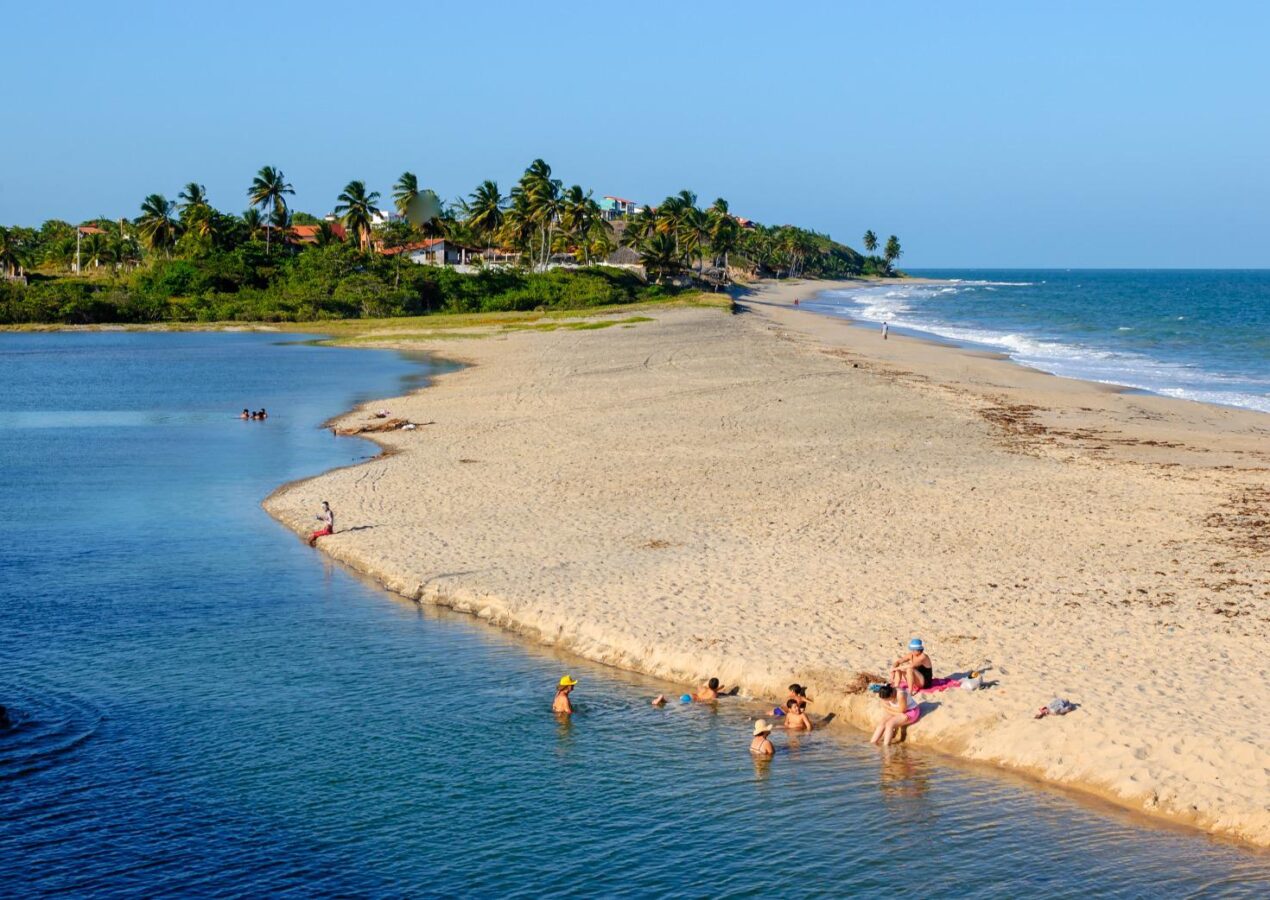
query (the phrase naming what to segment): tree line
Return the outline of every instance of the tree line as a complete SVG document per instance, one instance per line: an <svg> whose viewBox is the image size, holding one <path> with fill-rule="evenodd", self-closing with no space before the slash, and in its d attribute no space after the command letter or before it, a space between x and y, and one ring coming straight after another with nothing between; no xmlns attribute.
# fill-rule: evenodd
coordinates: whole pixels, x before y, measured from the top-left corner
<svg viewBox="0 0 1270 900"><path fill-rule="evenodd" d="M349 181L335 199L333 218L349 237L344 242L331 221L290 208L295 189L279 167L262 166L246 189L247 208L238 215L213 208L204 185L190 181L172 200L160 192L145 196L134 219L95 219L81 226L51 219L38 228L0 227L0 271L11 278L0 286L0 321L123 321L241 319L280 320L355 315L397 315L421 312L621 302L710 280L718 285L735 265L768 277L889 274L900 249L893 235L884 258L863 256L821 234L791 225L769 227L738 220L722 197L703 208L687 189L615 221L581 185L565 186L541 158L532 162L505 196L496 181L485 180L468 195L447 204L408 170L396 180L387 204L361 180ZM403 265L404 255L375 252L406 248L431 236L517 262L465 276L436 267ZM629 249L647 272L647 283L621 271L596 269L620 246ZM312 236L297 242L296 225L311 225ZM387 207L398 215L388 222L379 214ZM27 274L27 285L13 280L20 273ZM563 262L579 268L554 270Z"/></svg>

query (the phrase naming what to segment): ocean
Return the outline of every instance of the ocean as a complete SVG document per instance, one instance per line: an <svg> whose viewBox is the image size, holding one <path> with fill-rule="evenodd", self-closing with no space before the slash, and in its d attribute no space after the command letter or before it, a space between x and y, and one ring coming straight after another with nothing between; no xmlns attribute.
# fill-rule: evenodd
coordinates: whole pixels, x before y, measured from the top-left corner
<svg viewBox="0 0 1270 900"><path fill-rule="evenodd" d="M911 270L913 276L948 280L947 284L885 284L824 293L805 307L827 313L846 315L859 320L1004 352L1017 361L1057 375L1123 385L1169 396L1270 412L1270 270L974 270Z"/></svg>
<svg viewBox="0 0 1270 900"><path fill-rule="evenodd" d="M746 749L758 704L744 700L654 710L648 698L676 687L520 642L471 618L418 606L344 571L270 519L258 504L280 483L365 459L375 446L319 429L320 422L359 402L416 388L444 366L422 357L317 346L298 337L253 333L110 333L0 334L0 504L5 524L0 560L0 698L17 725L0 734L0 895L19 897L756 896L891 896L900 889L947 897L1265 896L1270 889L1270 856L1132 817L1013 777L904 746L882 753L854 731L785 738L771 764L754 761ZM577 716L561 724L548 712L554 684L564 671L579 679ZM238 410L265 406L272 415L264 422L239 421Z"/></svg>

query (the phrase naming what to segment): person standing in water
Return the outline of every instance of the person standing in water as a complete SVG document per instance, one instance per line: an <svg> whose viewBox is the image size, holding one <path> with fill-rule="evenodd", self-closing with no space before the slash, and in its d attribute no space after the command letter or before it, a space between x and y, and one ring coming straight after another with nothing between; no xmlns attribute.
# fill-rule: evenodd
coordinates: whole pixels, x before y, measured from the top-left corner
<svg viewBox="0 0 1270 900"><path fill-rule="evenodd" d="M574 712L570 698L571 691L579 683L569 675L565 675L559 680L551 711L559 715L570 715Z"/></svg>
<svg viewBox="0 0 1270 900"><path fill-rule="evenodd" d="M328 536L334 533L335 516L330 506L328 501L323 501L322 505L323 509L321 514L316 517L319 521L323 523L323 526L311 534L309 540L310 547L316 546L318 537Z"/></svg>
<svg viewBox="0 0 1270 900"><path fill-rule="evenodd" d="M774 747L769 737L773 727L764 719L758 719L755 723L753 729L753 737L749 749L751 753L763 757L772 756L774 752Z"/></svg>

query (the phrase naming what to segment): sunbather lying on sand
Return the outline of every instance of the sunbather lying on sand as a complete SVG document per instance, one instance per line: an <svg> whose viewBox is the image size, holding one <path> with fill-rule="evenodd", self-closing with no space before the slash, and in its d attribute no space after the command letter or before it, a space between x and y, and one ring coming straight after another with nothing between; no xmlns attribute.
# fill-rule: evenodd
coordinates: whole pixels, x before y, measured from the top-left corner
<svg viewBox="0 0 1270 900"><path fill-rule="evenodd" d="M890 682L893 687L906 686L909 692L915 692L929 685L933 679L932 661L925 651L922 639L914 637L908 644L909 653L896 660L890 672Z"/></svg>

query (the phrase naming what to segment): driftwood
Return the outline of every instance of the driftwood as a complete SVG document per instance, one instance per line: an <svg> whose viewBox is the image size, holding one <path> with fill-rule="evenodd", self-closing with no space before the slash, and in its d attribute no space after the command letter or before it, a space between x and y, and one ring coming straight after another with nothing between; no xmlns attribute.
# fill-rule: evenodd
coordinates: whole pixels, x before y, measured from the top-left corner
<svg viewBox="0 0 1270 900"><path fill-rule="evenodd" d="M430 422L424 423L414 423L402 418L387 418L352 426L334 429L334 434L342 436L349 436L367 433L374 433L394 431L399 430L407 426L414 426L434 424Z"/></svg>

